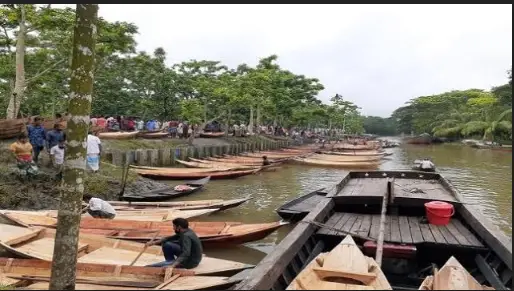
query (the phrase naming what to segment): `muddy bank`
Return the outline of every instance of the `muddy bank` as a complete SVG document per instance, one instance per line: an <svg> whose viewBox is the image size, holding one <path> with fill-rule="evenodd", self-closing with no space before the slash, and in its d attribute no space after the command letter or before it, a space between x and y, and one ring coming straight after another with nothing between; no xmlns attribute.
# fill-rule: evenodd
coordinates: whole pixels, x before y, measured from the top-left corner
<svg viewBox="0 0 514 291"><path fill-rule="evenodd" d="M56 209L59 207L59 196L60 192L59 183L55 177L55 173L45 168L41 168L38 175L29 180L19 174L18 169L9 166L6 170L0 173L0 209L31 210ZM88 174L85 181L85 194L86 194L106 200L117 200L122 187L121 178L121 169L112 170L112 166L103 165L99 173L95 174ZM140 177L133 173L130 173L124 192L128 194L135 193L139 193L167 187L168 185L164 184ZM5 165L0 165L0 167L5 167ZM118 171L120 175L115 175Z"/></svg>

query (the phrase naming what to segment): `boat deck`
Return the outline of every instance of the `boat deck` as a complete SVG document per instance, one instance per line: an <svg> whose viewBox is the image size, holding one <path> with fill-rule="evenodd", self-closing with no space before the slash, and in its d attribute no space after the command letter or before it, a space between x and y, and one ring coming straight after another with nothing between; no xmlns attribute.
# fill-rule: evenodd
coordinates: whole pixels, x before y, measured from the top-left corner
<svg viewBox="0 0 514 291"><path fill-rule="evenodd" d="M481 249L485 247L470 230L469 230L457 219L451 219L450 225L442 226L437 226L420 222L421 217L387 215L385 223L384 241L391 243L413 244L428 243L449 246L455 246ZM347 236L344 233L335 231L332 228L356 234L362 237L366 237L377 241L380 227L380 215L348 213L340 212L335 212L324 225L328 226L318 230L318 235L341 237Z"/></svg>
<svg viewBox="0 0 514 291"><path fill-rule="evenodd" d="M420 179L414 179L396 178L394 181L394 191L395 199L419 199L419 201L430 200L437 200L458 203L458 201L450 191L444 187L439 180L433 179L428 179L424 180ZM348 183L333 197L340 198L359 198L363 199L376 198L381 199L387 186L387 179L381 178L355 178L348 181Z"/></svg>
<svg viewBox="0 0 514 291"><path fill-rule="evenodd" d="M299 201L298 202L298 203L291 205L285 208L284 209L292 211L305 212L309 212L317 206L321 201L325 199L325 195L313 195L303 200Z"/></svg>

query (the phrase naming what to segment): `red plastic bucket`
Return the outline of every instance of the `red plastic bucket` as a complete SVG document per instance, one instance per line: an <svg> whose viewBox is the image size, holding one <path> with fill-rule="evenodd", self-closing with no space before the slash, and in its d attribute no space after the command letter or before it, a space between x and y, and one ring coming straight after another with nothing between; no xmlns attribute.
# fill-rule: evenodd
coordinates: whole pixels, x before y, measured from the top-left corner
<svg viewBox="0 0 514 291"><path fill-rule="evenodd" d="M449 224L451 217L455 214L454 208L452 204L440 201L432 201L424 204L426 211L426 215L429 223L435 225L445 225Z"/></svg>

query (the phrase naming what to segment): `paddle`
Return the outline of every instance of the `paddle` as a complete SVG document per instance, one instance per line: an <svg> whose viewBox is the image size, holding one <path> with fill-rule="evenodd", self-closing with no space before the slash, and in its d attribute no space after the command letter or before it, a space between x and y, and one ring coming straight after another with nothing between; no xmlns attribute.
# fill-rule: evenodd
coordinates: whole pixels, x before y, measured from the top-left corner
<svg viewBox="0 0 514 291"><path fill-rule="evenodd" d="M131 263L129 266L133 266L134 264L146 250L150 244L151 243L155 240L159 233L159 231L156 231L154 235L150 241L146 244L145 244L143 248L133 261Z"/></svg>

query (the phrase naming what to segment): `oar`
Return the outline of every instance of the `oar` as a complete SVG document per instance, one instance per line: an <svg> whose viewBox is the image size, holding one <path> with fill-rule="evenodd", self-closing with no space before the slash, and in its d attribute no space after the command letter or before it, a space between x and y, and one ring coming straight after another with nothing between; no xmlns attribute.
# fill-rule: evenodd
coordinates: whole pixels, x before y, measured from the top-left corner
<svg viewBox="0 0 514 291"><path fill-rule="evenodd" d="M154 241L159 233L159 231L156 231L154 236L152 238L149 243L145 244L145 245L138 255L136 257L131 263L129 266L133 266L134 264L146 250L150 244L150 243Z"/></svg>

